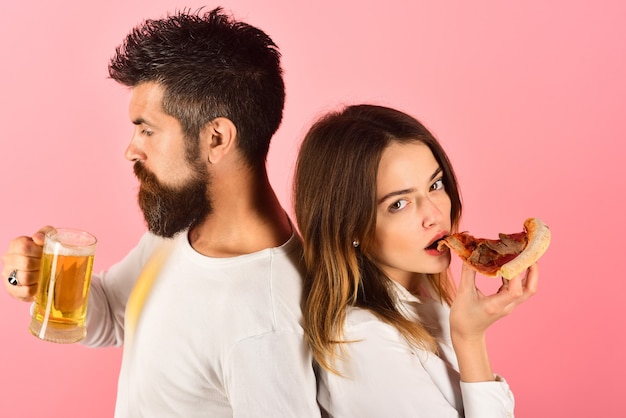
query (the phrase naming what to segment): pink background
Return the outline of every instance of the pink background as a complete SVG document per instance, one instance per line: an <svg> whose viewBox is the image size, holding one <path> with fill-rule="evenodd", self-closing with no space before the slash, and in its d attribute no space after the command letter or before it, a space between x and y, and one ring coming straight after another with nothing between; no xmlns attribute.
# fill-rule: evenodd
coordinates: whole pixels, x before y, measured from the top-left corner
<svg viewBox="0 0 626 418"><path fill-rule="evenodd" d="M626 140L626 3L619 1L532 0L523 2L473 1L353 1L229 0L222 3L238 17L266 30L282 48L288 93L284 123L274 140L269 159L270 177L285 207L290 208L291 173L297 148L305 129L317 115L342 103L369 101L395 106L420 118L440 139L458 171L466 209L461 227L482 236L518 231L525 217L538 216L551 226L554 241L541 262L541 287L537 296L491 329L489 339L494 368L508 379L517 397L517 417L622 417L625 365L623 243ZM128 30L145 17L157 17L176 8L202 6L200 1L112 0L98 4L77 0L4 2L0 16L1 63L0 68L0 252L4 252L11 237L32 233L45 224L85 228L100 238L95 270L104 269L127 253L145 229L135 202L136 182L123 153L132 129L127 117L128 92L107 78L107 61ZM0 291L0 417L112 417L121 349L91 349L40 342L28 333L28 307ZM480 284L489 291L495 283L483 278Z"/></svg>

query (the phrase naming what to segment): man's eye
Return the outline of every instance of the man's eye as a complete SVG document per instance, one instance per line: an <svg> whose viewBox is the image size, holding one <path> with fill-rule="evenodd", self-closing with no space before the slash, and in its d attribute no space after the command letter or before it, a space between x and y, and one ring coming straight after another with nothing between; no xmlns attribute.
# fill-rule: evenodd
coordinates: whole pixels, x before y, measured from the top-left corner
<svg viewBox="0 0 626 418"><path fill-rule="evenodd" d="M431 191L440 190L444 188L444 185L443 178L441 178L437 180L431 185Z"/></svg>
<svg viewBox="0 0 626 418"><path fill-rule="evenodd" d="M142 129L141 134L150 137L148 136L152 136L153 132L145 129Z"/></svg>
<svg viewBox="0 0 626 418"><path fill-rule="evenodd" d="M404 208L408 203L409 202L405 199L402 199L395 202L389 206L389 210L392 212L398 211Z"/></svg>

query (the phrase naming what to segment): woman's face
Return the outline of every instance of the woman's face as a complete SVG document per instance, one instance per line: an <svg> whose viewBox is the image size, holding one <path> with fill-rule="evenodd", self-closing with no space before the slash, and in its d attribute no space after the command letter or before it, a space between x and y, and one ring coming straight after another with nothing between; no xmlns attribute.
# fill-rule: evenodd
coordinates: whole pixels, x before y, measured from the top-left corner
<svg viewBox="0 0 626 418"><path fill-rule="evenodd" d="M436 241L449 234L451 226L450 214L451 208L451 201L445 190L441 168L428 147L420 142L403 143L393 142L384 151L378 168L376 197L377 201L377 217L375 235L374 254L386 274L392 279L409 288L412 279L419 273L439 273L444 271L450 263L450 251L439 252L436 248Z"/></svg>

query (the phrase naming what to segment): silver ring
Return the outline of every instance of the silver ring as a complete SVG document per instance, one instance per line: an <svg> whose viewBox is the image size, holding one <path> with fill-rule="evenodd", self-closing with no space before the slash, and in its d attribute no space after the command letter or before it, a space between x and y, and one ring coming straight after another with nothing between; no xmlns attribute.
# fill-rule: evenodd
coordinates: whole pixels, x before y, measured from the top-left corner
<svg viewBox="0 0 626 418"><path fill-rule="evenodd" d="M7 279L10 285L16 286L18 285L17 274L17 268L10 273L10 274Z"/></svg>

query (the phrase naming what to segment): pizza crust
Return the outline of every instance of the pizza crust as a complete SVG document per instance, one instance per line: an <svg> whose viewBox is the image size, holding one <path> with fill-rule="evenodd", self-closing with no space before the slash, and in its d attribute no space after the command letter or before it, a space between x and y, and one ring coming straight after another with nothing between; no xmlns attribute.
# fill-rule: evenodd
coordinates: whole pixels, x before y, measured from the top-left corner
<svg viewBox="0 0 626 418"><path fill-rule="evenodd" d="M501 267L499 273L504 279L511 279L519 275L533 264L535 264L548 248L551 238L551 233L549 228L540 220L536 218L530 218L525 221L524 226L528 239L528 244L520 254L515 258Z"/></svg>

